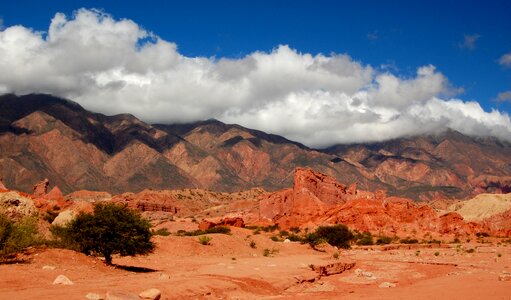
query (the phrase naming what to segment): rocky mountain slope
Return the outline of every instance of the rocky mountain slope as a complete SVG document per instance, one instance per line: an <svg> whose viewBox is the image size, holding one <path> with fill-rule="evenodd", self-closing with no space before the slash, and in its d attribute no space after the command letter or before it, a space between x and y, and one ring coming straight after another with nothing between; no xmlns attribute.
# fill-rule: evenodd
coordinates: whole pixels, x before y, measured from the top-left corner
<svg viewBox="0 0 511 300"><path fill-rule="evenodd" d="M239 191L259 186L270 191L292 186L293 172L296 167L310 167L343 182L356 182L361 189L374 191L381 188L391 195L399 195L419 199L451 197L462 198L484 192L511 192L511 144L490 138L475 139L450 131L438 135L414 137L374 144L340 145L321 150L310 148L282 137L234 125L228 125L215 120L204 121L191 124L149 125L129 114L110 116L89 112L74 102L46 95L17 96L8 94L0 97L0 173L7 187L29 192L34 181L47 178L67 193L78 189L100 190L112 193L137 192L146 189L200 188L218 191Z"/></svg>

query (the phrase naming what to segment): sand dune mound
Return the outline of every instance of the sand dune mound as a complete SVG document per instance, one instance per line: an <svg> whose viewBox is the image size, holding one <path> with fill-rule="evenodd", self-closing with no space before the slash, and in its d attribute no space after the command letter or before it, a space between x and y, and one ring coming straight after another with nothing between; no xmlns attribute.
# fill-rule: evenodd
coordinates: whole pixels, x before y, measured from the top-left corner
<svg viewBox="0 0 511 300"><path fill-rule="evenodd" d="M480 221L489 218L493 216L504 212L511 209L511 193L506 194L481 194L469 200L455 204L450 207L450 210L455 211L461 215L465 220L470 221Z"/></svg>

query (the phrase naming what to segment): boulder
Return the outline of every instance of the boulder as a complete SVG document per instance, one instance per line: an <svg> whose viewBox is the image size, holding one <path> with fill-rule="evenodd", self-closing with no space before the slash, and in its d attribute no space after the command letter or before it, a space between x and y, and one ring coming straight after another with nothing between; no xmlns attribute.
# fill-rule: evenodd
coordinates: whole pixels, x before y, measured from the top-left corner
<svg viewBox="0 0 511 300"><path fill-rule="evenodd" d="M161 291L155 288L151 288L140 293L139 296L140 298L145 299L155 300L159 300L161 296Z"/></svg>
<svg viewBox="0 0 511 300"><path fill-rule="evenodd" d="M53 281L53 285L72 285L74 284L70 279L63 275L60 275Z"/></svg>
<svg viewBox="0 0 511 300"><path fill-rule="evenodd" d="M4 212L7 216L13 219L18 219L29 216L32 216L37 213L37 210L33 200L31 198L23 196L22 194L14 191L0 193L0 210Z"/></svg>
<svg viewBox="0 0 511 300"><path fill-rule="evenodd" d="M54 220L53 219L52 225L61 226L63 226L70 222L70 221L74 219L74 218L77 214L77 212L73 210L67 210L60 212Z"/></svg>
<svg viewBox="0 0 511 300"><path fill-rule="evenodd" d="M87 294L86 294L85 298L89 299L90 300L102 300L105 298L100 295L95 293L89 293Z"/></svg>

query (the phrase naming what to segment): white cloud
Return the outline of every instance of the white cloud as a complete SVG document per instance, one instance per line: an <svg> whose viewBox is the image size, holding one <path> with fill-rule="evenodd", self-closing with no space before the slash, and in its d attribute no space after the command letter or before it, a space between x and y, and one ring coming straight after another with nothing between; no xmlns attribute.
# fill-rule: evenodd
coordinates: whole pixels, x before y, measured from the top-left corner
<svg viewBox="0 0 511 300"><path fill-rule="evenodd" d="M474 34L470 35L464 35L464 38L463 43L459 44L460 48L468 49L469 50L473 50L476 48L476 44L477 40L481 37L479 34Z"/></svg>
<svg viewBox="0 0 511 300"><path fill-rule="evenodd" d="M504 54L499 60L499 64L505 67L511 67L511 51L510 53Z"/></svg>
<svg viewBox="0 0 511 300"><path fill-rule="evenodd" d="M148 122L186 122L214 118L285 136L311 146L326 146L337 143L377 141L409 135L439 131L448 127L472 135L493 135L511 141L511 122L508 115L498 111L486 112L476 103L451 98L457 91L450 86L448 79L431 65L419 67L415 76L404 78L389 72L378 71L344 54L314 55L299 52L283 44L269 52L254 52L240 59L193 57L187 57L179 53L175 44L162 39L129 20L116 20L103 12L81 9L70 20L64 14L55 14L47 33L36 32L22 26L12 26L0 32L0 92L29 93L34 92L49 93L73 99L88 109L109 114L129 112Z"/></svg>

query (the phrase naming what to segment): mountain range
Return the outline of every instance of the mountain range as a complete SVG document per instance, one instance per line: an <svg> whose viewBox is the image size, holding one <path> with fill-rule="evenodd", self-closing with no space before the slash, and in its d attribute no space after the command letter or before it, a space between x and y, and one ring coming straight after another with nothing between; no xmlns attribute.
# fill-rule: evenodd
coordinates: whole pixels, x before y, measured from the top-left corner
<svg viewBox="0 0 511 300"><path fill-rule="evenodd" d="M470 137L449 129L437 134L416 136L369 144L335 145L325 149L313 149L280 136L214 120L209 120L186 124L148 124L129 114L109 116L89 111L72 101L44 94L32 94L21 96L8 94L0 96L0 175L8 187L28 192L37 181L47 178L65 193L83 189L119 193L127 191L137 192L147 188L152 189L196 188L231 192L260 187L270 191L292 186L294 168L308 167L333 177L346 184L355 183L364 190L386 190L388 194L420 200L443 198L463 199L483 192L506 193L511 191L511 143L490 137Z"/></svg>

